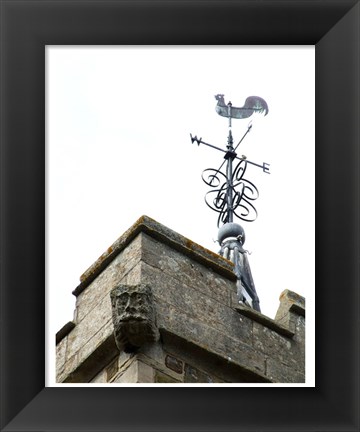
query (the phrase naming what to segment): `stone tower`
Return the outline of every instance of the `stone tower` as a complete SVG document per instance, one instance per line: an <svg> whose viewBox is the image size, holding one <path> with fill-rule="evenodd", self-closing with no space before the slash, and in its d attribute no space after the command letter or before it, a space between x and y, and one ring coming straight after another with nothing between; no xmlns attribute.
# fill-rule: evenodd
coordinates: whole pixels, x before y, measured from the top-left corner
<svg viewBox="0 0 360 432"><path fill-rule="evenodd" d="M63 383L300 383L305 382L305 299L287 289L280 295L280 305L274 320L249 307L238 302L235 276L232 262L200 246L144 215L110 247L81 277L79 286L72 292L76 297L74 320L66 324L56 335L56 381Z"/></svg>

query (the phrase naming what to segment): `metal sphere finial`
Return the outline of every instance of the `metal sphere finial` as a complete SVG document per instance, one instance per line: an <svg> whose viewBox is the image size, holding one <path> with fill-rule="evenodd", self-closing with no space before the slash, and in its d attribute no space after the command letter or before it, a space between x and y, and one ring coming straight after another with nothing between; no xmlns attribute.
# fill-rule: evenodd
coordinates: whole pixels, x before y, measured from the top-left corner
<svg viewBox="0 0 360 432"><path fill-rule="evenodd" d="M242 246L245 242L245 232L242 226L238 224L233 222L234 223L227 223L220 227L219 231L218 232L218 240L221 245L225 240L230 239L234 239L238 240L241 244Z"/></svg>

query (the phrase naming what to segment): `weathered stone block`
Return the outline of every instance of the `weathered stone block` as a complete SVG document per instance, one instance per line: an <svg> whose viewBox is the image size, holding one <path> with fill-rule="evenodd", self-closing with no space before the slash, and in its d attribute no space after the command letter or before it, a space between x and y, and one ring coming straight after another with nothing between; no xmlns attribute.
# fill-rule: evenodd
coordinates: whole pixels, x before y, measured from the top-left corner
<svg viewBox="0 0 360 432"><path fill-rule="evenodd" d="M78 355L78 360L80 364L91 355L96 349L100 347L103 342L113 334L113 327L112 323L111 318L104 324L100 328L94 335L93 337L89 339L87 343L79 350Z"/></svg>
<svg viewBox="0 0 360 432"><path fill-rule="evenodd" d="M277 321L282 325L287 327L295 333L296 327L297 317L300 315L305 317L305 299L301 296L296 293L289 290L284 290L280 296L280 303L275 319Z"/></svg>
<svg viewBox="0 0 360 432"><path fill-rule="evenodd" d="M285 364L271 358L266 358L266 374L273 382L284 383L305 383L305 375L302 371L297 371Z"/></svg>
<svg viewBox="0 0 360 432"><path fill-rule="evenodd" d="M125 353L124 351L120 351L118 358L118 369L122 369L127 367L132 361L135 355L134 353Z"/></svg>
<svg viewBox="0 0 360 432"><path fill-rule="evenodd" d="M119 374L113 381L115 383L154 383L155 374L153 368L145 363L135 358L134 359L127 369Z"/></svg>
<svg viewBox="0 0 360 432"><path fill-rule="evenodd" d="M142 234L142 261L151 266L160 270L164 275L168 275L178 280L181 284L190 286L204 294L204 297L212 298L226 305L230 306L230 291L236 292L236 287L234 279L227 278L197 262L178 251L173 249L166 245L155 240L146 234Z"/></svg>
<svg viewBox="0 0 360 432"><path fill-rule="evenodd" d="M140 283L141 283L141 261L139 261L120 281L120 283L128 285L136 285Z"/></svg>
<svg viewBox="0 0 360 432"><path fill-rule="evenodd" d="M119 361L118 356L116 359L111 362L109 366L107 366L105 370L106 374L106 381L109 382L110 382L112 378L116 375L119 369Z"/></svg>
<svg viewBox="0 0 360 432"><path fill-rule="evenodd" d="M138 378L138 372L137 363L138 362L134 361L124 370L120 371L120 372L115 378L112 382L117 383L136 383Z"/></svg>
<svg viewBox="0 0 360 432"><path fill-rule="evenodd" d="M66 377L72 372L74 371L79 364L78 353L75 354L69 358L67 358L63 372L58 376L57 377L57 382L63 382Z"/></svg>
<svg viewBox="0 0 360 432"><path fill-rule="evenodd" d="M187 383L206 383L210 384L215 382L219 382L218 380L206 373L186 363L185 367L185 371L184 382Z"/></svg>
<svg viewBox="0 0 360 432"><path fill-rule="evenodd" d="M113 334L113 327L112 323L111 316L107 323L100 327L96 333L92 335L88 341L83 345L79 344L75 344L74 347L78 348L77 351L73 351L67 350L67 358L65 364L65 370L64 368L65 375L70 375L96 350ZM74 337L81 340L78 332ZM61 381L64 379L62 377Z"/></svg>
<svg viewBox="0 0 360 432"><path fill-rule="evenodd" d="M104 383L108 382L107 375L107 373L106 369L104 369L91 380L91 383Z"/></svg>
<svg viewBox="0 0 360 432"><path fill-rule="evenodd" d="M295 323L295 331L294 340L296 340L301 346L305 347L305 317L300 315L298 316L297 317Z"/></svg>
<svg viewBox="0 0 360 432"><path fill-rule="evenodd" d="M142 347L136 355L137 359L142 362L152 367L154 371L158 371L166 375L172 377L176 381L181 381L182 379L181 377L183 374L174 371L165 364L165 359L167 354L162 350L163 344L159 341L153 344L149 344L145 347Z"/></svg>
<svg viewBox="0 0 360 432"><path fill-rule="evenodd" d="M154 381L155 383L168 384L180 383L182 382L181 380L177 380L175 379L171 376L157 370L155 372L155 377Z"/></svg>
<svg viewBox="0 0 360 432"><path fill-rule="evenodd" d="M137 361L138 367L138 378L137 382L140 383L152 383L154 382L154 378L155 372L153 368L147 364L139 360Z"/></svg>
<svg viewBox="0 0 360 432"><path fill-rule="evenodd" d="M164 274L161 270L148 265L142 262L141 270L142 268L141 277L142 281L152 287L152 289L156 303L165 301L176 309L195 319L199 319L209 326L216 328L225 333L231 332L239 338L242 342L251 344L252 338L252 321L244 317L240 317L236 311L211 297L207 296L190 286L186 285L168 274Z"/></svg>
<svg viewBox="0 0 360 432"><path fill-rule="evenodd" d="M89 286L78 295L76 303L77 307L77 323L80 323L85 317L99 302L102 298L106 297L111 290L134 268L141 258L141 233L124 250L122 250L114 259L97 277Z"/></svg>
<svg viewBox="0 0 360 432"><path fill-rule="evenodd" d="M288 338L279 334L275 331L268 328L254 321L253 333L254 337L254 348L262 352L267 356L272 358L282 364L285 364L292 368L297 369L301 368L301 360L303 360L303 370L304 366L303 352L300 345L292 338Z"/></svg>
<svg viewBox="0 0 360 432"><path fill-rule="evenodd" d="M56 346L56 362L57 368L59 371L63 369L65 364L66 358L67 338L67 336L59 342Z"/></svg>
<svg viewBox="0 0 360 432"><path fill-rule="evenodd" d="M185 375L184 382L187 383L192 383L190 382L199 383L208 383L206 384L220 383L224 382L215 375L207 372L205 372L191 365L187 364L185 366ZM191 374L191 379L189 379L189 378Z"/></svg>
<svg viewBox="0 0 360 432"><path fill-rule="evenodd" d="M169 305L157 303L157 311L158 327L174 334L208 351L213 354L226 358L228 362L236 364L251 371L261 374L265 374L265 358L264 354L256 350L251 346L244 343L216 329L209 326L197 319L191 317Z"/></svg>
<svg viewBox="0 0 360 432"><path fill-rule="evenodd" d="M111 318L111 303L109 293L104 297L101 296L96 306L90 310L86 317L78 323L68 336L68 342L67 357L71 356L80 350L80 348L86 344L96 333L100 331Z"/></svg>
<svg viewBox="0 0 360 432"><path fill-rule="evenodd" d="M56 373L56 383L63 383L68 375L65 369L61 369L63 370L57 370Z"/></svg>
<svg viewBox="0 0 360 432"><path fill-rule="evenodd" d="M204 372L212 378L214 382L240 383L247 382L266 382L270 381L266 377L253 372L248 369L244 369L236 363L231 361L227 358L201 348L197 345L190 343L185 339L180 338L172 333L162 332L162 338L164 349L170 355L182 361L184 365L188 364L194 368ZM174 374L174 377L176 378L180 375Z"/></svg>
<svg viewBox="0 0 360 432"><path fill-rule="evenodd" d="M303 368L304 370L305 362L305 333L306 335L305 328L305 317L301 316L297 316L297 318L295 322L294 321L295 329L295 333L294 338L293 338L296 343L297 348L299 352L297 360L300 364L302 361Z"/></svg>

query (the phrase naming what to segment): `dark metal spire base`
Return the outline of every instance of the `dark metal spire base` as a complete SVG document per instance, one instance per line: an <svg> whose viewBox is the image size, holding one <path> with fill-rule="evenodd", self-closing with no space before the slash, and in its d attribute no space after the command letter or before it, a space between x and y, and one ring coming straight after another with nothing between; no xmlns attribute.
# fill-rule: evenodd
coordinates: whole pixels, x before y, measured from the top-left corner
<svg viewBox="0 0 360 432"><path fill-rule="evenodd" d="M260 312L259 299L257 295L247 256L247 252L243 247L245 240L245 234L243 229L239 224L233 223L225 223L219 230L218 239L221 246L220 255L234 263L234 272L237 278L237 291L238 301L247 305Z"/></svg>

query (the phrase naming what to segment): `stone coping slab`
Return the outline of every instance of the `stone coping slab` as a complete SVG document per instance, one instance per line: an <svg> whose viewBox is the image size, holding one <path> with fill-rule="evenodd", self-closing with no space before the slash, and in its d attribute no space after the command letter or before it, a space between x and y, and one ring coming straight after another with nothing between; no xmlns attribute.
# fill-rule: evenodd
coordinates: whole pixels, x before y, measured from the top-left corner
<svg viewBox="0 0 360 432"><path fill-rule="evenodd" d="M80 276L80 283L72 293L77 296L104 270L107 266L140 232L144 232L155 239L168 245L206 266L211 268L215 271L231 280L236 280L236 276L233 272L233 263L219 255L201 246L149 217L145 215L141 217L121 236Z"/></svg>
<svg viewBox="0 0 360 432"><path fill-rule="evenodd" d="M60 343L62 339L63 339L72 331L76 324L72 321L70 321L64 325L56 334L56 345Z"/></svg>
<svg viewBox="0 0 360 432"><path fill-rule="evenodd" d="M295 333L278 323L274 320L266 316L255 310L245 306L239 304L239 305L234 306L235 310L240 313L240 314L252 319L252 320L257 322L270 329L284 336L291 338L293 337Z"/></svg>

